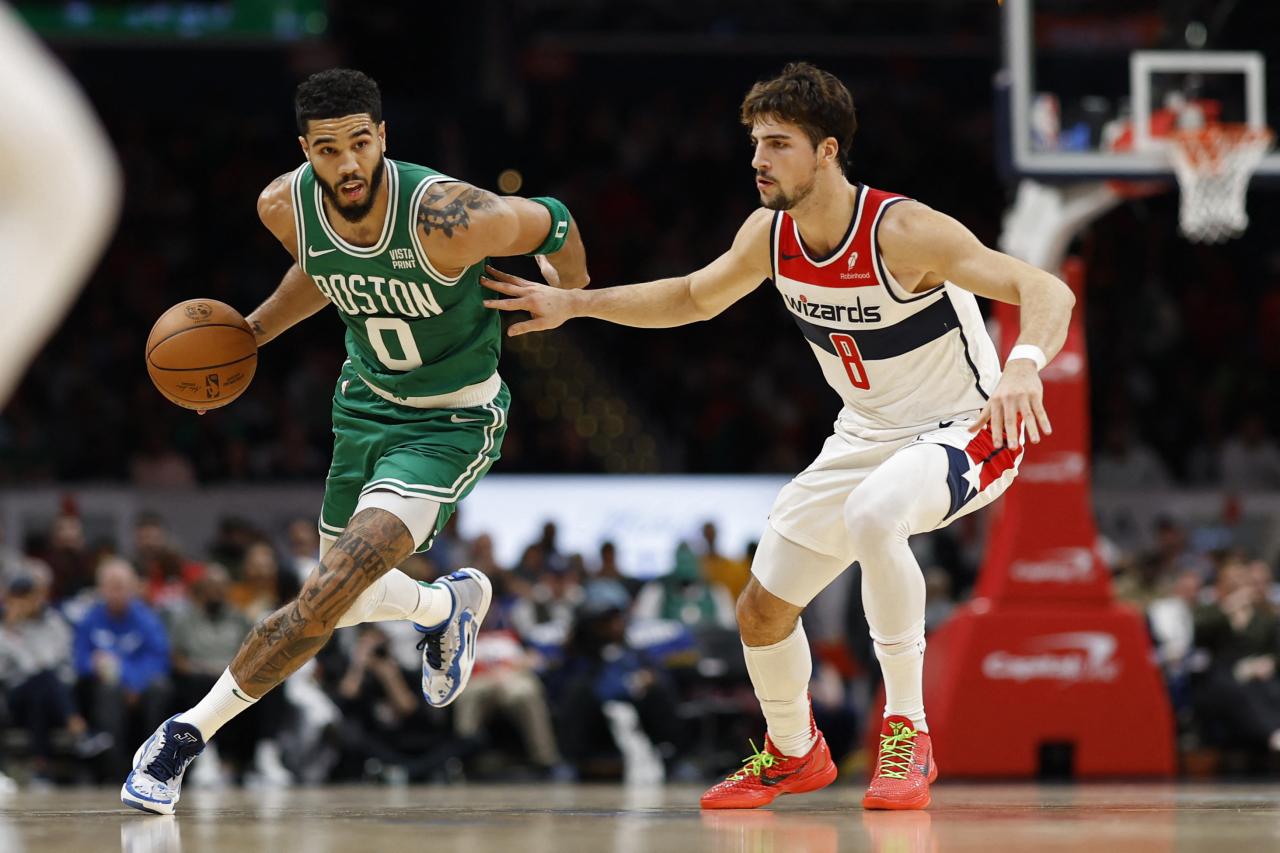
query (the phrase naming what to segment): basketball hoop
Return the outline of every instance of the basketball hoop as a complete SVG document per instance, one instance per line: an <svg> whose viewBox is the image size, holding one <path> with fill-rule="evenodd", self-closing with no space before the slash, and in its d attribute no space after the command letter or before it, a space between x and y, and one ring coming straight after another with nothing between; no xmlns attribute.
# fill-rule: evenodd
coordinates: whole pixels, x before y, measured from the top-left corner
<svg viewBox="0 0 1280 853"><path fill-rule="evenodd" d="M1187 238L1195 242L1218 243L1237 237L1247 229L1248 221L1245 206L1246 193L1252 174L1272 145L1275 133L1265 128L1252 128L1243 124L1211 124L1197 130L1175 130L1168 134L1170 154L1180 189L1180 229Z"/></svg>

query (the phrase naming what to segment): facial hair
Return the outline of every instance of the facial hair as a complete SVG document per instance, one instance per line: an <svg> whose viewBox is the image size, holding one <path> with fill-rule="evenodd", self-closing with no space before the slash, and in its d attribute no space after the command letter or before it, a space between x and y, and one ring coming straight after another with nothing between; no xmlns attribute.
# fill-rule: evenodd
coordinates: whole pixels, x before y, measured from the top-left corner
<svg viewBox="0 0 1280 853"><path fill-rule="evenodd" d="M322 180L318 181L324 195L332 207L342 218L351 223L361 222L370 212L374 204L385 173L385 158L381 158L374 170L365 199L361 202L353 205L344 204L341 200L336 187L356 177L352 175L342 176L333 186Z"/></svg>
<svg viewBox="0 0 1280 853"><path fill-rule="evenodd" d="M813 191L816 185L816 169L807 182L801 185L790 195L782 191L775 181L776 194L771 198L762 198L762 205L767 209L778 211L791 210L805 200Z"/></svg>

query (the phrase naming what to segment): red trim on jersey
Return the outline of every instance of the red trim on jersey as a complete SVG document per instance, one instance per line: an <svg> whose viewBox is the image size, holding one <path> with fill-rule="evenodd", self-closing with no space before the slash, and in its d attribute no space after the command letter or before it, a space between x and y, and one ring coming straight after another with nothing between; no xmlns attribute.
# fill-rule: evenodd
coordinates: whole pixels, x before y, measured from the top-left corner
<svg viewBox="0 0 1280 853"><path fill-rule="evenodd" d="M904 198L900 195L861 186L850 226L853 235L846 234L845 243L837 249L838 255L814 262L800 240L797 226L788 213L782 211L775 248L775 268L780 275L792 280L815 286L833 288L853 288L878 286L879 282L874 269L876 246L873 230L880 209L887 201Z"/></svg>
<svg viewBox="0 0 1280 853"><path fill-rule="evenodd" d="M1001 477L1006 471L1015 466L1025 451L1025 446L1021 444L1015 449L1007 445L996 452L989 425L985 425L966 446L965 451L975 466L980 466L980 483L978 491L983 491L993 482ZM1019 436L1022 432L1022 420L1020 415L1018 421Z"/></svg>

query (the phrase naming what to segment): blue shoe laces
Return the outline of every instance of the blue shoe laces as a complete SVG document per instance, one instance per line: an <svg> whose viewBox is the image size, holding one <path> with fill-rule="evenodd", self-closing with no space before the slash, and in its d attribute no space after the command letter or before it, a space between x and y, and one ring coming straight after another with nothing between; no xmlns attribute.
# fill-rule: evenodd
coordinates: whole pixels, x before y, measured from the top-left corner
<svg viewBox="0 0 1280 853"><path fill-rule="evenodd" d="M165 737L165 742L158 754L146 768L147 774L159 780L165 781L177 778L180 772L198 755L201 745L199 741L191 744L185 744L175 741L167 731Z"/></svg>

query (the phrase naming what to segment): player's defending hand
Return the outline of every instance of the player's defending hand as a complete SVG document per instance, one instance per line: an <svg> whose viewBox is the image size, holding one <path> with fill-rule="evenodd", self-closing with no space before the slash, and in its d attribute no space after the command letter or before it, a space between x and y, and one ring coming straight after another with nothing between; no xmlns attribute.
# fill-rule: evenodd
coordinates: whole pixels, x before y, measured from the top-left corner
<svg viewBox="0 0 1280 853"><path fill-rule="evenodd" d="M1043 405L1043 387L1034 361L1019 358L1008 362L999 383L970 431L976 433L990 422L994 448L1002 448L1007 441L1009 447L1016 448L1019 443L1019 421L1026 426L1031 442L1038 445L1041 429L1046 436L1053 432Z"/></svg>
<svg viewBox="0 0 1280 853"><path fill-rule="evenodd" d="M514 324L508 328L508 335L513 337L526 333L553 329L575 316L573 305L579 291L558 289L558 272L540 255L537 259L542 273L551 285L532 282L503 272L491 266L486 266L486 275L479 279L483 285L508 297L484 300L484 306L504 311L527 311L532 315L531 319Z"/></svg>

